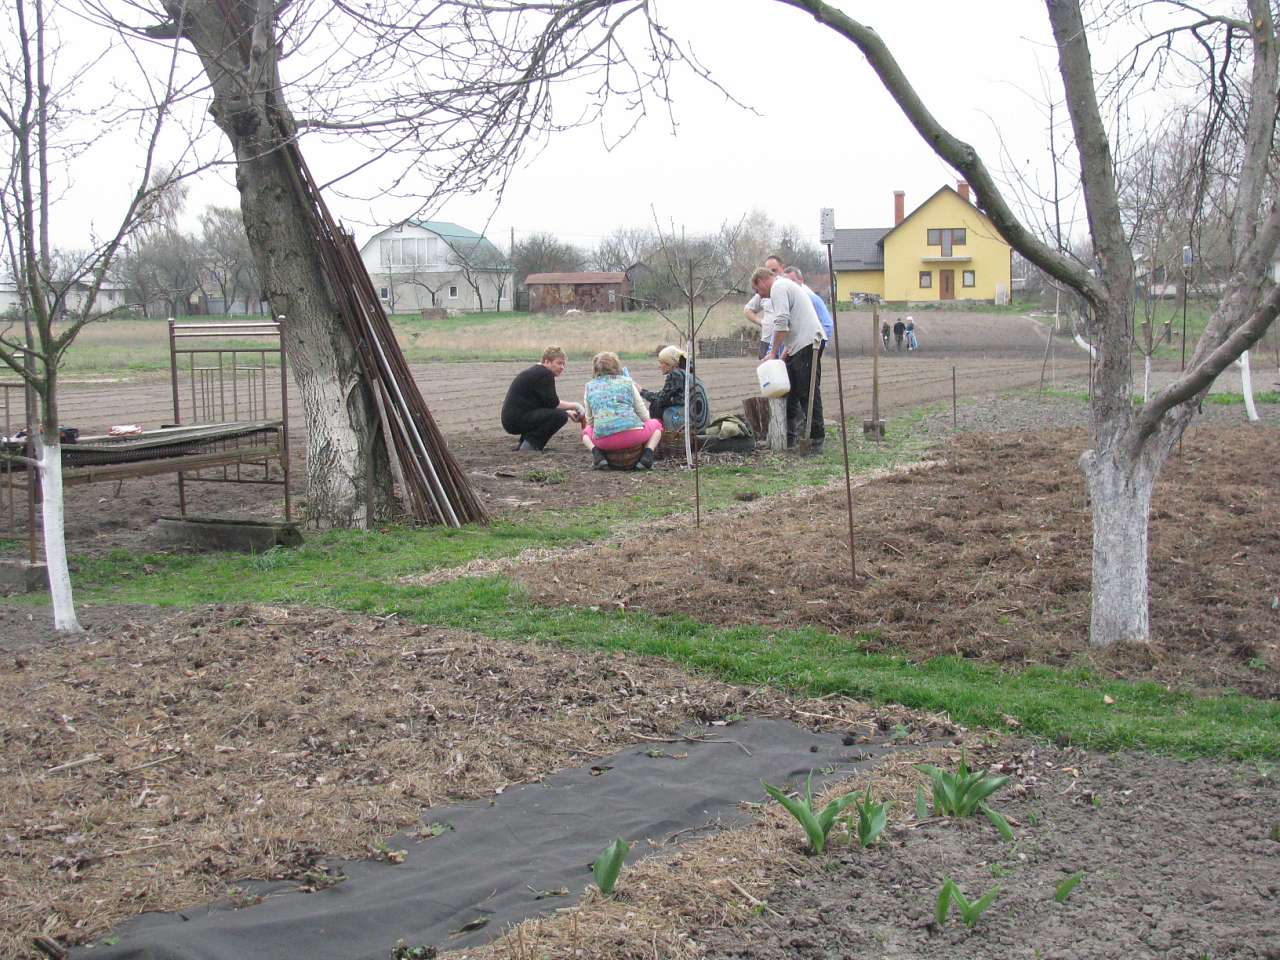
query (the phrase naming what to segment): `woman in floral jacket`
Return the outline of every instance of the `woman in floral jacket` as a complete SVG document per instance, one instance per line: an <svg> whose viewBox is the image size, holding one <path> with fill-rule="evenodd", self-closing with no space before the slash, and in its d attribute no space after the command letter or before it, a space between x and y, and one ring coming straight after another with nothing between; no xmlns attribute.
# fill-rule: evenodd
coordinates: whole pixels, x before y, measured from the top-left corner
<svg viewBox="0 0 1280 960"><path fill-rule="evenodd" d="M593 379L587 382L584 394L584 424L582 436L584 446L592 452L594 469L604 469L609 466L604 452L622 450L644 444L645 448L635 469L652 469L655 452L662 435L662 421L648 417L649 411L635 383L623 374L619 358L612 352L602 352L593 357Z"/></svg>

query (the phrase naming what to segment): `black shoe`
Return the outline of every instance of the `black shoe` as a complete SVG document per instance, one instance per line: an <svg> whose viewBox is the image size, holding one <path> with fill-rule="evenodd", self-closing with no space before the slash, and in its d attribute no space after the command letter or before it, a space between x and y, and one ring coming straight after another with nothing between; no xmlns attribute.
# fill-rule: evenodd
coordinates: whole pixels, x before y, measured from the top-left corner
<svg viewBox="0 0 1280 960"><path fill-rule="evenodd" d="M596 470L603 470L609 467L608 459L604 451L598 447L594 447L592 451L593 459L592 468Z"/></svg>
<svg viewBox="0 0 1280 960"><path fill-rule="evenodd" d="M636 470L652 470L655 458L653 449L645 448L635 466Z"/></svg>

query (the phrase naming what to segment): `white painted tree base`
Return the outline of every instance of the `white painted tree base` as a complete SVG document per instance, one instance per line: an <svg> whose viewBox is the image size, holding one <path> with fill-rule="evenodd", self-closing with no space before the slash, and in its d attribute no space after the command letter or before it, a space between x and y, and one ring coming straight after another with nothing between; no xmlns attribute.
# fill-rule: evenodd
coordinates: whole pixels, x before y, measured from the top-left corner
<svg viewBox="0 0 1280 960"><path fill-rule="evenodd" d="M778 398L769 400L769 413L768 446L773 451L781 452L786 450L786 398Z"/></svg>
<svg viewBox="0 0 1280 960"><path fill-rule="evenodd" d="M62 634L78 634L84 632L76 616L66 551L62 467L59 441L48 445L38 435L36 449L42 492L42 522L48 578L52 604L55 630Z"/></svg>

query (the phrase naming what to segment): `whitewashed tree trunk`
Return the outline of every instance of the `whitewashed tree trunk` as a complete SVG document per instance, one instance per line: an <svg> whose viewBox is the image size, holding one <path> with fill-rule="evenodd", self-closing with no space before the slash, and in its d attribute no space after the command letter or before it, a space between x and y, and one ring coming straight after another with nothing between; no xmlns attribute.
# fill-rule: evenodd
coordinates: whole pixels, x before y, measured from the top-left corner
<svg viewBox="0 0 1280 960"><path fill-rule="evenodd" d="M1097 351L1081 334L1077 333L1074 336L1075 343L1083 350L1090 354L1093 359L1097 360Z"/></svg>
<svg viewBox="0 0 1280 960"><path fill-rule="evenodd" d="M787 440L786 407L786 397L768 400L769 410L768 445L772 451L781 452L786 450Z"/></svg>
<svg viewBox="0 0 1280 960"><path fill-rule="evenodd" d="M1242 390L1247 417L1250 422L1256 422L1260 420L1254 400L1252 385L1249 351L1245 350L1241 355L1238 362L1241 368L1241 374Z"/></svg>
<svg viewBox="0 0 1280 960"><path fill-rule="evenodd" d="M343 327L340 311L322 261L308 202L301 196L286 145L295 131L277 69L272 18L254 20L251 7L243 22L255 24L252 55L246 60L243 36L228 24L228 15L245 15L245 4L222 5L209 0L163 0L175 23L182 22L184 32L204 64L213 91L212 116L234 148L241 211L256 266L273 313L285 315L284 340L307 425L307 519L316 525L338 527L371 526L374 519L389 516L393 509L392 474L371 388L364 382L355 347Z"/></svg>
<svg viewBox="0 0 1280 960"><path fill-rule="evenodd" d="M36 452L41 489L42 525L47 572L52 604L55 630L63 635L84 633L75 613L65 540L63 486L60 441L47 442L37 433Z"/></svg>
<svg viewBox="0 0 1280 960"><path fill-rule="evenodd" d="M1149 627L1148 541L1150 502L1157 469L1144 458L1136 465L1126 463L1120 458L1090 449L1080 459L1091 503L1093 526L1091 639L1095 646L1109 646L1116 642L1147 642L1150 636Z"/></svg>
<svg viewBox="0 0 1280 960"><path fill-rule="evenodd" d="M1146 403L1150 398L1150 388L1152 365L1152 358L1150 354L1144 355L1144 378L1142 396L1143 402Z"/></svg>

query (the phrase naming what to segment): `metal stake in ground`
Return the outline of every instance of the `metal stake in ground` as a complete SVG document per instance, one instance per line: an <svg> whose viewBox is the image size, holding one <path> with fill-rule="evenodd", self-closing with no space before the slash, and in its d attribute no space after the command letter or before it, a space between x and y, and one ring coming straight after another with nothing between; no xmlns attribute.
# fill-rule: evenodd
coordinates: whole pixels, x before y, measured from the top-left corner
<svg viewBox="0 0 1280 960"><path fill-rule="evenodd" d="M830 300L833 328L832 344L836 363L837 377L837 392L839 399L839 415L843 460L846 489L851 583L856 585L856 567L851 484L846 419L839 338L839 324L836 295L837 291L832 249L835 238L834 213L833 208L824 208L821 213L821 242L827 246L830 290Z"/></svg>

